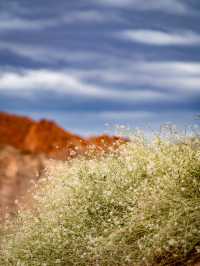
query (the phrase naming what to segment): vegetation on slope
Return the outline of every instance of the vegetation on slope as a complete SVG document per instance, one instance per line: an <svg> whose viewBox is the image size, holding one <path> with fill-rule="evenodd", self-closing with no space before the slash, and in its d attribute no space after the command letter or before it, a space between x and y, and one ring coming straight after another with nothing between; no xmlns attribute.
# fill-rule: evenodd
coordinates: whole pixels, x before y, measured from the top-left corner
<svg viewBox="0 0 200 266"><path fill-rule="evenodd" d="M49 168L46 178L39 184L37 193L35 195L35 205L33 211L19 211L14 222L8 222L2 230L1 239L0 265L52 266L57 265L79 265L84 266L92 265L107 266L162 265L189 265L192 259L200 257L200 157L199 142L198 138L195 145L186 139L180 145L175 141L163 141L159 138L155 138L151 143L147 143L142 137L135 137L133 141L122 146L118 153L109 154L103 158L93 159L75 159L70 162L60 163Z"/></svg>

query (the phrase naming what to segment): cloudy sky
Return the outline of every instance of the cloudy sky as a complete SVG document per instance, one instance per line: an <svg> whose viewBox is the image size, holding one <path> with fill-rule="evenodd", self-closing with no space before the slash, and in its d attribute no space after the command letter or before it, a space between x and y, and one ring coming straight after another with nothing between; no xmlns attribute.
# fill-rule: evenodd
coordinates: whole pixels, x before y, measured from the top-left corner
<svg viewBox="0 0 200 266"><path fill-rule="evenodd" d="M43 117L53 119L67 129L79 134L96 134L111 130L116 124L153 130L163 123L170 122L182 126L193 123L195 116L200 113L200 1L198 0L58 0L0 0L0 110L32 116L37 119Z"/></svg>

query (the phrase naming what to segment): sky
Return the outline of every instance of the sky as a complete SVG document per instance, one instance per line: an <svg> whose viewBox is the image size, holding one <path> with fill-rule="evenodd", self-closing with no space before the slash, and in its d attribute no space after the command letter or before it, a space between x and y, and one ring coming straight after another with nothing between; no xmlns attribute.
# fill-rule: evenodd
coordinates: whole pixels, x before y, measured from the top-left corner
<svg viewBox="0 0 200 266"><path fill-rule="evenodd" d="M160 125L166 123L172 123L182 128L196 122L195 118L200 111L200 0L58 0L0 0L0 110L23 115L27 115L35 119L45 118L54 120L66 129L81 135L88 135L104 133L111 133L120 125L133 129L140 128L146 131L153 131L159 129Z"/></svg>

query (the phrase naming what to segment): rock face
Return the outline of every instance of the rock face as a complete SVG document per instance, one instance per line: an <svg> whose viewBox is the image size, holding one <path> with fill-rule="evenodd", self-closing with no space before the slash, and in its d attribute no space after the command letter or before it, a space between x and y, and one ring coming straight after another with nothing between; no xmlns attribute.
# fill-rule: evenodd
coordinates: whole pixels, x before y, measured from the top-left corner
<svg viewBox="0 0 200 266"><path fill-rule="evenodd" d="M79 154L87 145L85 140L78 136L65 131L59 127L53 122L45 120L42 120L37 123L33 123L29 129L24 139L23 145L23 149L35 153L42 153L46 154L51 157L56 158L57 155L59 159L62 159L59 155L63 153L63 160L69 157L73 157L73 151L79 150ZM65 152L65 157L64 155Z"/></svg>
<svg viewBox="0 0 200 266"><path fill-rule="evenodd" d="M7 208L10 212L17 207L15 203L18 199L25 195L31 184L31 180L37 181L41 174L45 164L48 158L63 160L69 159L81 154L89 155L108 151L111 147L115 148L125 141L118 137L111 137L106 135L85 139L66 131L58 126L56 123L46 120L42 120L38 122L28 118L0 112L0 217L5 213Z"/></svg>
<svg viewBox="0 0 200 266"><path fill-rule="evenodd" d="M84 139L78 136L66 131L58 126L57 124L51 121L46 120L42 120L37 122L28 118L4 113L0 113L0 145L8 145L16 148L22 151L27 151L36 154L42 153L52 158L64 159L68 159L76 156L80 154L88 153L92 147L96 152L108 150L111 146L116 147L120 145L120 144L125 141L118 137L112 137L105 135L97 137L93 137L88 139Z"/></svg>
<svg viewBox="0 0 200 266"><path fill-rule="evenodd" d="M19 149L23 149L23 143L28 131L33 123L34 122L30 119L25 117L20 117L1 112L0 113L0 145L9 145Z"/></svg>

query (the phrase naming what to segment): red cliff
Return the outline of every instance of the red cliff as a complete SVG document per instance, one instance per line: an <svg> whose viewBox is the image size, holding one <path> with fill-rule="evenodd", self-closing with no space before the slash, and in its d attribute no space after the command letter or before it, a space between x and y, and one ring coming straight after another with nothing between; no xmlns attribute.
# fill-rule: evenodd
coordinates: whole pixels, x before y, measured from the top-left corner
<svg viewBox="0 0 200 266"><path fill-rule="evenodd" d="M96 152L104 151L108 151L111 147L115 148L125 141L118 137L112 137L105 135L100 136L96 137L92 137L88 139L84 139L78 136L66 131L58 126L55 122L44 120L38 121L38 122L28 118L9 114L5 113L0 113L0 145L8 145L18 149L24 151L36 154L42 153L50 157L61 159L66 159L74 157L77 155L88 153L92 150Z"/></svg>

